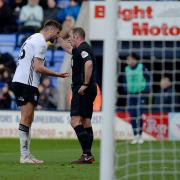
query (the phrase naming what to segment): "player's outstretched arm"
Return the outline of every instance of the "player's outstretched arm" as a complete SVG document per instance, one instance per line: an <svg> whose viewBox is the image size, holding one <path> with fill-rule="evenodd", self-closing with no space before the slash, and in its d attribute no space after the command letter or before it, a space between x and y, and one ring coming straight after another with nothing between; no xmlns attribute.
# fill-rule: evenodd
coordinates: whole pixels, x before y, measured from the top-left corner
<svg viewBox="0 0 180 180"><path fill-rule="evenodd" d="M73 48L70 43L66 41L61 37L59 37L58 40L58 45L63 48L63 50L72 55L72 50Z"/></svg>
<svg viewBox="0 0 180 180"><path fill-rule="evenodd" d="M69 77L69 73L60 73L50 70L44 66L43 60L39 58L34 58L34 70L37 72L47 76L51 76L64 78Z"/></svg>

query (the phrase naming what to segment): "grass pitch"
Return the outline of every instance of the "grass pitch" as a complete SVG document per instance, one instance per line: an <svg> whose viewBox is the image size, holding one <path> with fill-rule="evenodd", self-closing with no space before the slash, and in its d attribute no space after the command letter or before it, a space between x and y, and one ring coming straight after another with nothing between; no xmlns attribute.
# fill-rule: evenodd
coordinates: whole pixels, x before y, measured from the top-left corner
<svg viewBox="0 0 180 180"><path fill-rule="evenodd" d="M77 140L40 140L34 139L32 140L31 151L36 157L45 161L44 165L23 165L19 164L19 139L0 139L0 180L99 180L99 163L100 141L95 141L93 145L93 153L96 159L96 162L90 165L71 165L69 161L79 158L81 151ZM127 141L118 141L116 144L116 173L117 179L121 180L125 179L132 180L179 180L180 178L180 142L146 142L142 145L132 145Z"/></svg>
<svg viewBox="0 0 180 180"><path fill-rule="evenodd" d="M71 165L70 162L71 160L75 160L80 157L81 151L77 140L41 140L33 139L31 146L31 153L40 159L42 159L46 162L42 165L23 165L19 164L19 139L0 139L0 180L98 180L99 176L99 141L95 141L93 147L93 152L96 158L96 162L90 165Z"/></svg>
<svg viewBox="0 0 180 180"><path fill-rule="evenodd" d="M117 179L124 180L122 179L135 180L180 180L180 141L150 141L146 142L143 144L137 144L133 145L131 144L127 141L118 141L116 144L116 149L118 149L116 157L116 165L117 169L116 173Z"/></svg>

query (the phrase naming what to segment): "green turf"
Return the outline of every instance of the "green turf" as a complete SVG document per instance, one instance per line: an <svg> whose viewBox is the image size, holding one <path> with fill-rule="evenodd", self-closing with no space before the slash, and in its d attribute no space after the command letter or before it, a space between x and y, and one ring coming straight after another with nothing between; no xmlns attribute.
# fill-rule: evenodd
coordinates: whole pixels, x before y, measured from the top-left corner
<svg viewBox="0 0 180 180"><path fill-rule="evenodd" d="M99 180L99 141L95 141L93 148L93 152L97 161L93 164L89 165L70 165L69 161L79 158L81 152L79 146L78 142L74 140L39 140L33 139L32 141L31 152L39 158L43 159L46 163L42 165L19 165L19 141L16 139L0 139L0 180Z"/></svg>
<svg viewBox="0 0 180 180"><path fill-rule="evenodd" d="M124 179L133 180L138 179L138 173L139 175L139 179L142 180L180 180L180 142L175 142L177 141L172 142L164 141L160 142L156 141L145 142L145 143L141 145L137 144L136 145L132 145L127 141L118 141L116 145L116 149L118 150L118 154L116 157L116 166L118 167L116 173L117 179L123 180Z"/></svg>
<svg viewBox="0 0 180 180"><path fill-rule="evenodd" d="M41 140L33 139L31 148L31 152L39 158L43 159L46 163L42 165L19 165L19 143L18 139L0 139L0 180L72 180L99 180L99 141L95 141L93 147L93 152L96 158L96 162L91 165L70 165L70 161L75 159L79 157L81 152L79 146L78 142L75 140ZM162 180L180 180L180 142L146 142L142 145L132 145L127 141L118 141L116 144L116 151L118 156L116 156L117 167L116 174L117 179L121 180L126 179L131 180ZM141 173L138 179L138 173Z"/></svg>

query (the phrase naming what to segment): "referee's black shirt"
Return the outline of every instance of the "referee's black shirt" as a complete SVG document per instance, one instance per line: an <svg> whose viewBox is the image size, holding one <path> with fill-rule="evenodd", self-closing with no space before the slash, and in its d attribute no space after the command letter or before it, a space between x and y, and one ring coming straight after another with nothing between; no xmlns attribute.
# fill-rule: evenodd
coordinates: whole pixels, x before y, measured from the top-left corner
<svg viewBox="0 0 180 180"><path fill-rule="evenodd" d="M95 83L95 75L96 61L91 48L87 42L82 42L79 46L78 48L73 48L72 53L72 85L74 86L78 85L82 85L84 82L85 78L84 67L86 61L91 60L93 63L93 69L91 78L89 84Z"/></svg>

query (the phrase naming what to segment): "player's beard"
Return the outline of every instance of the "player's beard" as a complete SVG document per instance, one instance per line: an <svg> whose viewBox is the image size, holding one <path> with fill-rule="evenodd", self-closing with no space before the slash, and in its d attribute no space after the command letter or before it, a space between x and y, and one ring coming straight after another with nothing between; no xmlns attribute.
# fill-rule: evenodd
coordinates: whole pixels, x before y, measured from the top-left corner
<svg viewBox="0 0 180 180"><path fill-rule="evenodd" d="M52 43L53 43L57 40L57 36L54 36L52 37L48 40Z"/></svg>
<svg viewBox="0 0 180 180"><path fill-rule="evenodd" d="M54 43L56 39L57 38L51 38L48 40L52 43Z"/></svg>

